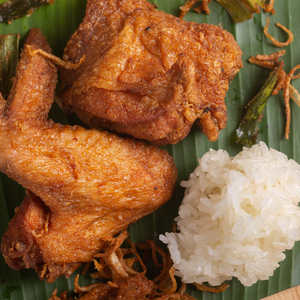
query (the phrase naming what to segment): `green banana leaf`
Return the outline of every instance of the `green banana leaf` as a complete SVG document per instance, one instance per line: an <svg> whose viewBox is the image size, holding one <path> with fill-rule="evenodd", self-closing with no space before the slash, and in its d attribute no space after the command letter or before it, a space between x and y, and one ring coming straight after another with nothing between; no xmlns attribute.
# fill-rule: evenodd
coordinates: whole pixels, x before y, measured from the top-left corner
<svg viewBox="0 0 300 300"><path fill-rule="evenodd" d="M153 239L159 244L158 235L170 231L183 196L184 190L179 184L181 180L186 180L191 172L196 168L199 158L211 148L216 149L226 149L232 157L242 150L242 146L237 144L234 139L234 133L244 113L244 107L258 92L269 75L270 71L250 64L247 61L250 56L258 54L268 54L279 50L262 33L268 16L270 19L269 32L281 41L286 41L287 35L275 26L275 21L283 24L294 33L294 40L292 44L285 48L285 69L288 73L292 67L300 63L300 37L299 22L300 0L275 0L275 15L262 13L253 15L253 18L241 23L234 23L224 8L214 0L209 4L211 15L190 11L184 18L189 21L219 25L233 34L243 51L244 67L234 79L225 98L228 110L228 123L216 142L210 142L195 126L184 140L175 145L163 147L174 157L178 169L179 175L178 181L174 195L169 202L152 214L131 225L129 229L131 239L135 242L142 242L148 239ZM61 57L65 46L72 34L77 28L85 14L86 0L56 0L53 5L47 4L39 8L30 16L17 19L8 24L0 23L0 34L17 33L21 34L20 46L23 44L29 30L34 27L39 27L47 38L55 55ZM300 244L298 241L292 250L286 252L286 258L268 281L260 281L250 287L244 287L238 280L234 279L230 282L230 287L224 292L216 294L198 292L192 285L188 286L187 293L198 299L209 300L253 300L262 298L296 285L300 284ZM269 100L264 111L264 117L259 125L260 139L270 147L285 153L289 157L300 163L300 138L299 121L300 107L291 101L291 132L289 140L284 138L285 118L283 97L282 92L276 96L272 96ZM73 295L75 273L69 279L61 278L50 284L39 279L33 270L14 271L8 267L0 254L0 300L47 300L56 287L59 294L66 290ZM24 197L24 190L20 185L8 178L4 174L0 174L0 233L1 237L7 228L9 220L13 217L15 207L19 206ZM160 10L179 16L180 12L179 7L184 4L184 0L152 0ZM55 103L49 116L56 122L75 124L82 124L75 116L65 116ZM81 275L79 285L84 285L94 282L87 276ZM291 82L296 89L300 90L300 80Z"/></svg>

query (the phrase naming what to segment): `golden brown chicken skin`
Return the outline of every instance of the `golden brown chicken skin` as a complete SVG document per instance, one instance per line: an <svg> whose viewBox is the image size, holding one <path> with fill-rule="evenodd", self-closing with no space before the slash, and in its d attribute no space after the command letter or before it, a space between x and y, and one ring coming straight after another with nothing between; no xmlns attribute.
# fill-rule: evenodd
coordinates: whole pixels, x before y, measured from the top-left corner
<svg viewBox="0 0 300 300"><path fill-rule="evenodd" d="M94 129L88 130L78 126L61 125L47 119L48 112L53 102L57 78L57 71L55 66L41 55L34 52L38 47L50 53L50 48L39 30L35 29L30 32L21 56L12 90L6 102L0 97L0 170L18 182L27 189L26 197L2 238L1 250L7 263L13 268L34 267L42 279L48 278L49 283L61 275L69 276L82 262L90 261L103 245L103 238L116 235L131 223L152 212L171 198L177 175L177 171L173 160L167 152L152 145L130 139L125 139L106 132L100 132Z"/></svg>
<svg viewBox="0 0 300 300"><path fill-rule="evenodd" d="M75 71L61 69L62 80L63 84L57 100L66 112L76 112L81 119L92 126L129 134L142 139L146 139L158 145L175 144L187 135L195 121L212 142L218 138L219 131L226 126L227 112L224 99L230 82L242 66L241 56L242 52L231 34L218 26L188 22L157 10L148 2L144 0L88 0L85 18L66 46L63 59L75 63L85 55L85 62Z"/></svg>

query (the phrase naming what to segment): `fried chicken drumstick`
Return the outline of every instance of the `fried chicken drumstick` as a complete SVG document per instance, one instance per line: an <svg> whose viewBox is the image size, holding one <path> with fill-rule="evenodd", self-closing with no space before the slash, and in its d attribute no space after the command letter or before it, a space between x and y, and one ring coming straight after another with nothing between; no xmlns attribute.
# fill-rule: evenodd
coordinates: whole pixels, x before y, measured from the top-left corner
<svg viewBox="0 0 300 300"><path fill-rule="evenodd" d="M57 100L65 112L75 112L86 123L98 128L108 128L117 132L130 134L135 137L148 140L158 145L174 144L186 137L195 121L211 142L218 138L219 131L225 127L227 122L227 111L224 99L230 82L242 66L241 56L242 52L232 35L220 27L212 25L187 22L161 11L155 10L154 6L145 0L88 0L85 18L66 46L63 59L76 64L85 54L86 60L76 71L61 69L62 87Z"/></svg>
<svg viewBox="0 0 300 300"><path fill-rule="evenodd" d="M57 78L57 70L53 63L38 54L34 54L34 50L38 48L51 52L46 40L37 28L29 33L18 67L12 90L7 101L0 97L0 170L27 189L26 197L10 223L7 231L2 238L1 250L7 263L14 269L33 268L37 271L41 279L47 278L50 283L61 275L68 276L83 262L91 261L104 244L103 238L116 235L131 223L152 212L164 203L171 197L177 176L177 171L172 158L163 150L151 145L93 129L87 130L78 126L61 125L47 119L48 112L53 102Z"/></svg>

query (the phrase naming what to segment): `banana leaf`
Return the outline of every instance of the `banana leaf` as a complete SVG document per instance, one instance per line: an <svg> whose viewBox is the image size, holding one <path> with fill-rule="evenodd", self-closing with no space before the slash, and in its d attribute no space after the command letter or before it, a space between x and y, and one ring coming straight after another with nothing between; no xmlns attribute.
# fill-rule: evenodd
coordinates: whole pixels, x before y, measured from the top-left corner
<svg viewBox="0 0 300 300"><path fill-rule="evenodd" d="M179 173L178 182L173 196L170 201L152 214L131 225L129 229L131 239L135 242L142 242L148 239L152 239L159 244L158 235L167 231L171 231L174 220L183 197L184 190L179 184L181 180L187 180L190 173L196 168L199 158L211 148L227 150L231 156L236 155L243 147L235 142L235 131L243 115L245 106L259 91L262 85L268 78L269 71L257 66L250 65L247 61L250 56L258 54L268 54L279 50L263 34L263 30L267 17L270 17L269 33L281 41L285 41L286 35L275 26L275 22L279 22L289 28L294 34L294 41L286 48L286 53L284 57L286 71L289 72L292 67L300 63L300 35L299 24L300 0L275 0L275 15L262 13L253 15L252 19L239 23L235 23L224 8L216 1L212 1L209 5L211 11L209 15L190 11L184 18L189 21L219 25L233 34L243 51L244 67L234 79L229 88L226 98L226 102L228 110L228 123L226 128L220 132L220 136L216 142L210 142L195 126L184 140L175 145L163 147L174 157ZM39 8L32 14L15 20L8 24L4 23L0 24L0 34L21 33L21 47L30 29L34 27L39 27L49 42L54 54L61 57L66 43L78 26L84 16L86 4L86 0L56 0L53 5L46 5ZM236 279L231 280L229 289L219 294L202 293L189 284L186 292L197 299L210 300L256 300L278 292L293 286L300 284L300 244L298 241L293 249L286 252L286 258L268 281L260 281L250 287L245 287ZM291 132L289 140L285 140L285 117L283 96L281 91L277 96L270 97L264 111L263 119L259 124L260 140L264 141L268 146L284 153L289 157L300 163L300 140L299 119L300 109L295 103L291 101ZM39 300L48 299L56 287L59 294L66 290L73 295L75 273L69 279L61 278L50 284L39 279L33 270L14 271L8 267L0 254L0 299L23 300ZM24 197L24 190L20 185L8 178L4 174L0 174L0 236L4 233L10 220L14 214L15 207L19 206ZM180 12L179 7L186 1L182 0L150 0L161 10L179 16ZM74 124L81 124L77 117L64 115L58 106L54 104L49 117L56 122ZM81 275L79 281L80 286L95 282L88 277ZM300 90L300 81L295 80L291 82L296 89Z"/></svg>

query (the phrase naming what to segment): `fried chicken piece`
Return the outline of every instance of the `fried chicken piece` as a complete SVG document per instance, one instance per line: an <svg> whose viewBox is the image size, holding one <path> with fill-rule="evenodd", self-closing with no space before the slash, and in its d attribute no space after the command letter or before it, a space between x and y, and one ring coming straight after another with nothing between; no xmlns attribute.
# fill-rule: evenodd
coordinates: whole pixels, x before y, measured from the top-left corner
<svg viewBox="0 0 300 300"><path fill-rule="evenodd" d="M69 276L81 263L90 261L104 244L103 238L115 235L132 223L157 209L171 197L177 176L177 171L173 160L167 152L149 144L92 129L88 130L78 126L61 125L47 119L48 112L53 102L57 78L57 71L53 63L39 54L33 54L38 47L50 53L49 46L39 30L35 29L30 32L19 62L13 88L6 102L0 95L0 170L19 183L28 190L27 195L2 238L1 250L7 263L14 269L33 267L42 279L47 278L50 283L61 275Z"/></svg>
<svg viewBox="0 0 300 300"><path fill-rule="evenodd" d="M144 0L88 0L85 18L66 46L63 59L75 63L85 56L85 61L76 71L61 69L62 86L57 101L65 112L76 112L84 122L98 128L108 128L114 131L129 134L135 137L148 140L158 145L175 144L187 135L195 121L212 142L218 138L219 131L227 125L227 111L224 99L230 82L242 66L241 56L242 52L232 35L220 27L206 24L199 24L182 20L164 12L155 10L152 4Z"/></svg>

